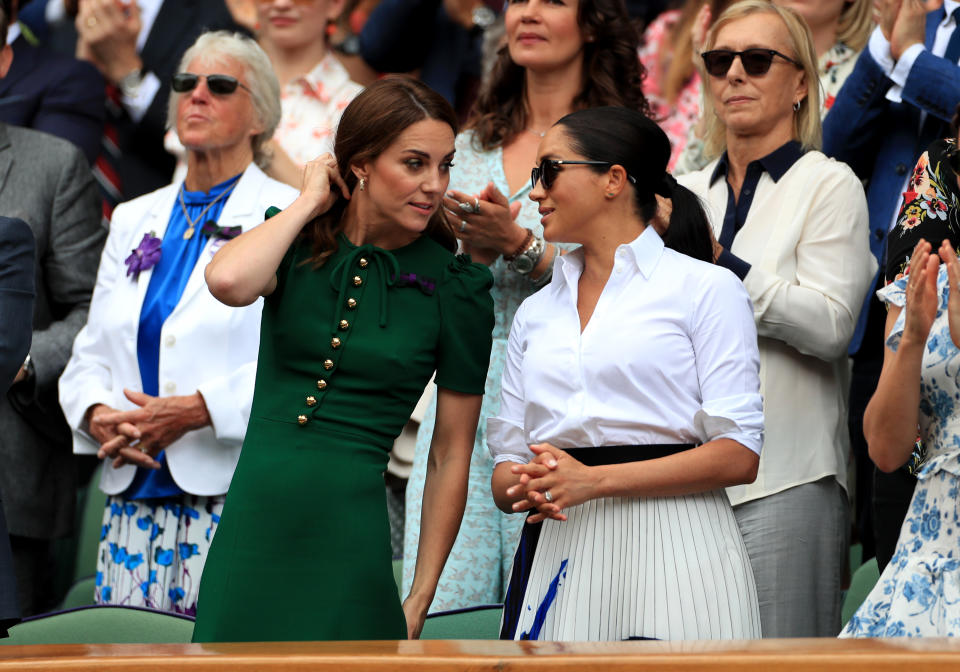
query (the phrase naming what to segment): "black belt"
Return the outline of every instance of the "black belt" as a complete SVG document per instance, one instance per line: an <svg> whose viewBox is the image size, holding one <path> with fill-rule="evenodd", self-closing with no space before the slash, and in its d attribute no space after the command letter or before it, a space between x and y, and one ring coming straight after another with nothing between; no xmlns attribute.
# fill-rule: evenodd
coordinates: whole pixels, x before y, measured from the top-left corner
<svg viewBox="0 0 960 672"><path fill-rule="evenodd" d="M698 444L643 444L639 445L604 446L600 447L583 447L564 449L568 454L587 466L593 466L644 461L668 456L694 448Z"/></svg>

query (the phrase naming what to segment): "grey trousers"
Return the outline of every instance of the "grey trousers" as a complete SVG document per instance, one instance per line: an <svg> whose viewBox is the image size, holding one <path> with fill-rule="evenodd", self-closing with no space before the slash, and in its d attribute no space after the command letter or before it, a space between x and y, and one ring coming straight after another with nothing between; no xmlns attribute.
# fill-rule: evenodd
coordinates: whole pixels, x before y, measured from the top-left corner
<svg viewBox="0 0 960 672"><path fill-rule="evenodd" d="M762 633L765 638L808 637L836 637L840 630L841 584L849 539L848 501L845 492L833 476L794 487L773 495L736 506L734 510L754 572L759 602Z"/></svg>

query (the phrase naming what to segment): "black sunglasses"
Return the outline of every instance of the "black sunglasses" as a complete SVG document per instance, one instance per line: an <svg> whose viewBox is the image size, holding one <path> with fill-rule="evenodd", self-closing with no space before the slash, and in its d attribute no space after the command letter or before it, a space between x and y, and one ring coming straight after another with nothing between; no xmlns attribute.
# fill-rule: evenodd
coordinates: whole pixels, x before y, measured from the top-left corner
<svg viewBox="0 0 960 672"><path fill-rule="evenodd" d="M531 172L531 188L535 189L538 181L542 181L543 185L545 189L550 189L555 181L560 171L558 167L562 165L580 165L611 166L615 164L611 162L599 161L583 161L569 160L543 159L539 166L533 168ZM636 183L636 179L628 174L627 177L631 183Z"/></svg>
<svg viewBox="0 0 960 672"><path fill-rule="evenodd" d="M238 87L242 88L250 92L250 89L231 76L222 74L198 75L193 73L183 72L173 76L171 85L174 92L181 93L191 91L196 87L199 81L200 77L204 77L207 83L207 87L211 93L219 95L226 95L234 93Z"/></svg>
<svg viewBox="0 0 960 672"><path fill-rule="evenodd" d="M708 51L701 54L707 73L714 77L725 77L735 58L739 56L744 71L751 76L762 76L768 72L775 57L779 57L798 68L804 68L801 63L773 49L759 48L753 48L740 51L721 49Z"/></svg>

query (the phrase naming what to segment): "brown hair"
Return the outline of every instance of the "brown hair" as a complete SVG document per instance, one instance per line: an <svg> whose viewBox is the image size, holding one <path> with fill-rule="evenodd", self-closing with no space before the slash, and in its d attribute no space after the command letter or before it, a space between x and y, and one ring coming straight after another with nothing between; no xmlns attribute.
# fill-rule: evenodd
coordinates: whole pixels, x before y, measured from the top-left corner
<svg viewBox="0 0 960 672"><path fill-rule="evenodd" d="M334 151L340 172L352 195L356 193L357 179L350 167L360 162L376 159L411 125L427 119L432 119L448 123L456 136L458 124L455 112L445 99L420 81L401 75L390 75L372 84L359 94L345 109L337 128ZM308 261L318 267L337 250L336 236L344 229L343 214L349 202L341 198L336 200L330 209L306 225L301 235L312 243L312 255ZM425 234L453 252L457 245L455 234L444 213L440 207L428 222Z"/></svg>
<svg viewBox="0 0 960 672"><path fill-rule="evenodd" d="M578 21L582 34L592 39L583 46L583 78L580 91L573 101L574 110L604 106L621 106L640 111L650 117L649 105L642 92L642 82L645 72L637 56L639 39L635 26L630 20L623 0L579 0ZM505 44L499 49L489 77L481 90L467 125L475 131L475 139L484 151L508 143L526 128L528 117L526 104L525 69L513 62Z"/></svg>
<svg viewBox="0 0 960 672"><path fill-rule="evenodd" d="M711 19L715 19L730 5L732 0L687 0L677 21L672 28L667 38L661 44L659 51L659 62L664 70L661 74L661 95L668 104L673 105L677 100L682 90L693 75L696 69L693 58L693 44L691 35L697 15L704 5L710 5Z"/></svg>

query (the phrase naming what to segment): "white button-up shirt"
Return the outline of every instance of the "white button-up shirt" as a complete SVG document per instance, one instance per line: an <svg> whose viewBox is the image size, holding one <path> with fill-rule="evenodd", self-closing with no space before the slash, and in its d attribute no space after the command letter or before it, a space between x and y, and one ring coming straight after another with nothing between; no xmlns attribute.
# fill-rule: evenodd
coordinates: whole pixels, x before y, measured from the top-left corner
<svg viewBox="0 0 960 672"><path fill-rule="evenodd" d="M740 281L728 270L696 260L666 248L651 227L635 240L618 248L613 269L588 324L581 334L577 305L578 283L583 267L582 249L557 259L551 284L523 302L515 317L509 338L499 415L488 420L488 445L496 463L508 461L524 463L533 458L528 445L546 441L560 448L636 445L670 443L700 443L728 437L759 453L763 434L762 400L759 391L759 357L750 301Z"/></svg>

